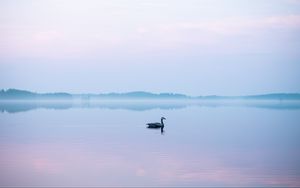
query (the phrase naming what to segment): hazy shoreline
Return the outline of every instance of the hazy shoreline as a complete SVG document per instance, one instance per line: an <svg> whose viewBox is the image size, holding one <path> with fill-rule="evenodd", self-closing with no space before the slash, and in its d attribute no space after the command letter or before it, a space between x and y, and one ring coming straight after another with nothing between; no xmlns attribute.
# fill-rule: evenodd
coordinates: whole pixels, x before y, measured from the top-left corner
<svg viewBox="0 0 300 188"><path fill-rule="evenodd" d="M7 101L11 100L16 101L61 101L73 100L88 101L212 101L217 101L221 100L222 101L226 100L231 101L257 100L261 101L266 100L275 100L281 101L285 100L289 101L300 100L300 93L273 93L254 95L232 96L221 96L217 95L199 96L189 96L184 94L172 93L159 93L159 94L141 91L137 91L124 93L111 93L89 94L73 94L64 92L48 93L37 93L29 91L24 90L12 89L5 90L1 89L0 92L0 101Z"/></svg>

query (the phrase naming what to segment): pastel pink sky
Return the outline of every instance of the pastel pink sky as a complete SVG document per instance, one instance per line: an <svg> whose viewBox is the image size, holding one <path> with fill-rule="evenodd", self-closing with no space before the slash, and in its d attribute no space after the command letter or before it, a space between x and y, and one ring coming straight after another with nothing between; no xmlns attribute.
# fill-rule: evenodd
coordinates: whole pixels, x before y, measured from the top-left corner
<svg viewBox="0 0 300 188"><path fill-rule="evenodd" d="M13 0L0 2L0 62L1 74L0 88L19 88L40 91L98 92L144 90L156 92L168 91L185 93L194 95L203 94L237 94L275 92L300 92L300 88L297 84L300 69L299 58L300 38L298 34L300 30L300 3L296 0L260 1L256 0L249 2L230 0L223 1L193 0L183 1L159 0L118 0L106 1L86 0L40 1L36 0L24 1ZM163 78L151 78L153 74L164 75ZM255 67L250 76L247 67ZM222 73L217 70L221 65ZM176 75L185 75L180 78Z"/></svg>

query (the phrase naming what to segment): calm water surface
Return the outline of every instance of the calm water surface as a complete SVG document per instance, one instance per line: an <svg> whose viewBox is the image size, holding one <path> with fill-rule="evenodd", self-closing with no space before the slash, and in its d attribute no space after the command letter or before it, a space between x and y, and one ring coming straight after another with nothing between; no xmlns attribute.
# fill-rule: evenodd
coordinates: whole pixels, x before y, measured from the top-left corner
<svg viewBox="0 0 300 188"><path fill-rule="evenodd" d="M0 186L174 186L300 186L300 105L292 103L284 104L280 102L266 103L209 103L192 104L152 102L116 102L112 103L108 102L75 104L65 103L27 103L0 103ZM161 116L166 117L164 133L146 128L146 123L159 121Z"/></svg>

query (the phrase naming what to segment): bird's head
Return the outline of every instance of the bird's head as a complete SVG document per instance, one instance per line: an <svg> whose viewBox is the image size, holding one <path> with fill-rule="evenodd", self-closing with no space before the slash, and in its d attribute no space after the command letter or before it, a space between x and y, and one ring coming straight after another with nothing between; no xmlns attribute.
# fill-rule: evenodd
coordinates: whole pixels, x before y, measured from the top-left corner
<svg viewBox="0 0 300 188"><path fill-rule="evenodd" d="M166 118L165 117L161 117L161 120L166 120Z"/></svg>

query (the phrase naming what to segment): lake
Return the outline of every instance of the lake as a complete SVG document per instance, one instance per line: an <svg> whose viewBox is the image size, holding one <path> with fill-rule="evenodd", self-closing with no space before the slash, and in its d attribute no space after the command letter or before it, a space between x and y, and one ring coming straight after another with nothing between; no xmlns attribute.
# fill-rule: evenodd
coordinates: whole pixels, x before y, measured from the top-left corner
<svg viewBox="0 0 300 188"><path fill-rule="evenodd" d="M99 101L95 102L85 101L81 102L0 102L0 186L300 186L300 102L271 101L203 101L197 102L167 101ZM147 122L159 122L162 116L166 117L164 132L145 128Z"/></svg>

